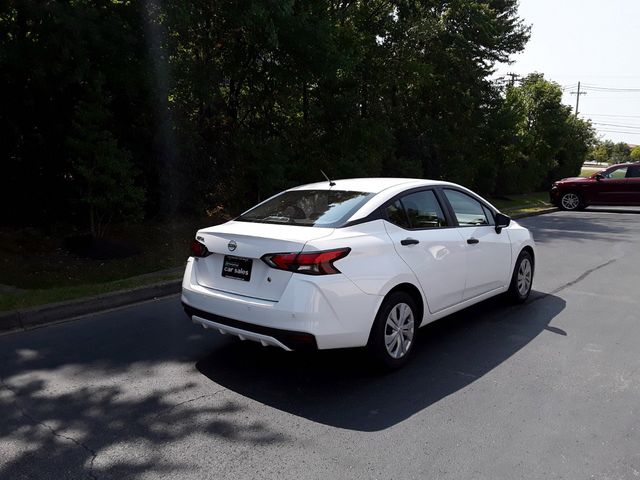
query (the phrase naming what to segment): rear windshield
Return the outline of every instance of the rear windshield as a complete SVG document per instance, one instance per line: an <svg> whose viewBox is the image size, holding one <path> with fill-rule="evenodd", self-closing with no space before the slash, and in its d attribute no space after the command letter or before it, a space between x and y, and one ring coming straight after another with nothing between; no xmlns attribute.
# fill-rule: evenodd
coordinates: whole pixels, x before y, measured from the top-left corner
<svg viewBox="0 0 640 480"><path fill-rule="evenodd" d="M321 190L297 190L284 192L269 200L251 209L240 216L236 220L249 222L283 224L316 227L340 227L363 205L375 194L366 192Z"/></svg>

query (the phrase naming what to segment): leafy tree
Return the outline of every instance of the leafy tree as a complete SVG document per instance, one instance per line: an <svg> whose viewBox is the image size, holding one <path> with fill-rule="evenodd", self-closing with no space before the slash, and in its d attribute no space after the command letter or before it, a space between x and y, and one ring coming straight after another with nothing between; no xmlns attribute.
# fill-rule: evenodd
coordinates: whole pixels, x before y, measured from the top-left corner
<svg viewBox="0 0 640 480"><path fill-rule="evenodd" d="M581 120L572 115L570 108L561 102L562 92L558 84L545 80L543 75L535 73L524 78L520 86L508 88L506 95L505 107L511 116L514 127L514 144L507 148L503 163L503 182L497 186L499 190L505 192L524 192L547 187L550 182L559 178L577 175L594 140L594 132L589 122Z"/></svg>
<svg viewBox="0 0 640 480"><path fill-rule="evenodd" d="M610 156L609 161L610 163L615 164L629 162L630 158L631 149L627 143L623 142L618 142L613 145Z"/></svg>
<svg viewBox="0 0 640 480"><path fill-rule="evenodd" d="M141 220L143 213L144 190L134 183L134 168L130 152L120 147L112 133L104 128L108 119L108 112L105 107L99 86L96 85L92 98L87 101L80 101L75 109L72 121L72 130L68 140L71 156L72 172L69 178L71 187L78 191L80 202L86 207L91 232L94 237L102 238L113 220Z"/></svg>
<svg viewBox="0 0 640 480"><path fill-rule="evenodd" d="M631 161L635 161L636 162L640 161L640 146L635 146L631 151L629 157Z"/></svg>

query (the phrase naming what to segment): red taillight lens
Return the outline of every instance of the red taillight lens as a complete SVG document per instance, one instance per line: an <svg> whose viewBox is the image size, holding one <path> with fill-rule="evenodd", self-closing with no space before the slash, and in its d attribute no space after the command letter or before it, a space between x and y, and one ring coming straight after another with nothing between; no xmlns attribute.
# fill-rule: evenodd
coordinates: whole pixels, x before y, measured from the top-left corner
<svg viewBox="0 0 640 480"><path fill-rule="evenodd" d="M192 242L190 247L191 255L195 257L204 257L208 256L212 252L209 252L206 246L202 243L195 239Z"/></svg>
<svg viewBox="0 0 640 480"><path fill-rule="evenodd" d="M341 273L332 263L347 256L351 250L350 248L341 248L332 250L303 253L277 253L264 255L262 259L266 264L273 268L299 273L314 275L324 275Z"/></svg>

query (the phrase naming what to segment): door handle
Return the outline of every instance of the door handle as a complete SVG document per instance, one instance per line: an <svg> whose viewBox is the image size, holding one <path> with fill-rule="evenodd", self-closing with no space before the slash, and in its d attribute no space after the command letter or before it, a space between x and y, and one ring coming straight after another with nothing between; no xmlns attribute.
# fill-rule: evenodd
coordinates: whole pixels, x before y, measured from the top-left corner
<svg viewBox="0 0 640 480"><path fill-rule="evenodd" d="M472 238L467 239L467 243L470 244L478 244L479 242L479 240L475 238L471 237Z"/></svg>
<svg viewBox="0 0 640 480"><path fill-rule="evenodd" d="M419 244L419 240L411 238L407 238L400 241L401 245L405 246Z"/></svg>

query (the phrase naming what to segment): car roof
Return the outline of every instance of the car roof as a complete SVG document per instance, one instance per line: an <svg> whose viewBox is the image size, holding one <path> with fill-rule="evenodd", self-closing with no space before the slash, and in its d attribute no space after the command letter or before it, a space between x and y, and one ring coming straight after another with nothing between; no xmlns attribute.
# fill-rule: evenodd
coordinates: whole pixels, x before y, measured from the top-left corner
<svg viewBox="0 0 640 480"><path fill-rule="evenodd" d="M409 188L422 186L443 185L449 184L448 182L424 179L402 178L395 178L376 177L372 178L362 178L340 179L331 181L336 185L332 185L327 181L320 182L298 186L289 190L331 190L367 192L376 194L393 187L401 186L405 188Z"/></svg>
<svg viewBox="0 0 640 480"><path fill-rule="evenodd" d="M627 162L625 163L613 164L607 167L603 167L603 169L606 169L614 167L621 167L636 166L640 166L640 162Z"/></svg>

